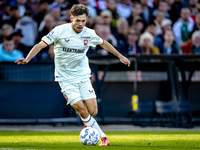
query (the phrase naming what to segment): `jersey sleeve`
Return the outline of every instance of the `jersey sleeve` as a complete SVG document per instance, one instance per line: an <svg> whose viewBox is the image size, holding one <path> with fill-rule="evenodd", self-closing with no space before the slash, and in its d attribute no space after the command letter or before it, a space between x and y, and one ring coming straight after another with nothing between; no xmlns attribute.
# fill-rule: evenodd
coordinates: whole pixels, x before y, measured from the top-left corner
<svg viewBox="0 0 200 150"><path fill-rule="evenodd" d="M42 40L45 44L49 45L55 42L59 37L59 32L57 28L52 29L47 35L46 35L42 37L41 42Z"/></svg>
<svg viewBox="0 0 200 150"><path fill-rule="evenodd" d="M100 45L104 43L102 42L104 42L102 38L101 38L95 33L89 44L89 46L97 47L96 46L96 45Z"/></svg>

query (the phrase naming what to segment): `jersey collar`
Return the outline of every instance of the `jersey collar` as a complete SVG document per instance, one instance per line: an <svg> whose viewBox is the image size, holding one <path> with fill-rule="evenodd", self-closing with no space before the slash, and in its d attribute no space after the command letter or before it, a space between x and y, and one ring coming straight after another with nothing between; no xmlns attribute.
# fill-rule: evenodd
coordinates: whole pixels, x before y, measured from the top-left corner
<svg viewBox="0 0 200 150"><path fill-rule="evenodd" d="M82 36L84 34L85 30L85 26L84 26L82 31L81 32L77 34L72 28L72 23L70 23L70 31L79 36Z"/></svg>

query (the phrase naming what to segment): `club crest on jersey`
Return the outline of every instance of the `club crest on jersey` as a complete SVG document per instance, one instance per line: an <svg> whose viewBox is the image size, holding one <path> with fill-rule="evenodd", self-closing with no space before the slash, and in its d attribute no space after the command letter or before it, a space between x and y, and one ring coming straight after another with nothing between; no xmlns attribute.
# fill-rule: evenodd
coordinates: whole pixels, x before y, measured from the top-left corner
<svg viewBox="0 0 200 150"><path fill-rule="evenodd" d="M88 40L86 39L84 39L84 45L86 46L88 44Z"/></svg>

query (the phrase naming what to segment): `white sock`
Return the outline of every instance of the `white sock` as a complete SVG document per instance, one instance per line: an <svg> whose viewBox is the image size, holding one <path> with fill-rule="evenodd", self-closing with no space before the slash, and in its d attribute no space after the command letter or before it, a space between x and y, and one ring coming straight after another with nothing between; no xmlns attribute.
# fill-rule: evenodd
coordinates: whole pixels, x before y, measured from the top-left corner
<svg viewBox="0 0 200 150"><path fill-rule="evenodd" d="M96 129L99 133L100 134L100 138L107 137L104 132L103 132L94 118L89 115L86 119L81 118L83 122L87 127L91 127Z"/></svg>

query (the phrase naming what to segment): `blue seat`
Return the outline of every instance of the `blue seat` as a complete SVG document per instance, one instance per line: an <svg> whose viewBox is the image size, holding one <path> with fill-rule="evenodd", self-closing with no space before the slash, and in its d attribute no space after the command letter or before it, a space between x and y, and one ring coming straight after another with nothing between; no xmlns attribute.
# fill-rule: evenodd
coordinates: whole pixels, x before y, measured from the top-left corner
<svg viewBox="0 0 200 150"><path fill-rule="evenodd" d="M158 125L162 126L175 125L176 125L176 120L177 122L176 118L177 108L177 102L171 101L155 101L155 106L157 115L157 119Z"/></svg>
<svg viewBox="0 0 200 150"><path fill-rule="evenodd" d="M145 125L151 125L153 122L154 107L154 103L151 101L139 101L138 104L138 108L135 112L133 109L130 113L132 116L132 121L134 125L140 125L144 126Z"/></svg>
<svg viewBox="0 0 200 150"><path fill-rule="evenodd" d="M157 119L158 125L163 126L168 126L185 127L192 127L192 114L190 106L190 102L188 101L176 101L178 102L172 101L155 101L156 112L157 114Z"/></svg>
<svg viewBox="0 0 200 150"><path fill-rule="evenodd" d="M190 101L181 101L177 102L177 110L178 116L177 114L177 119L179 122L180 126L193 127L192 122L192 114Z"/></svg>

